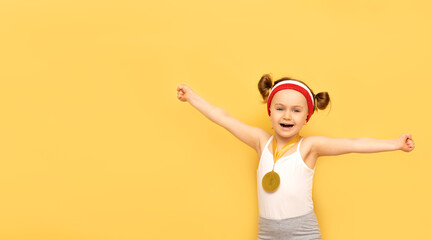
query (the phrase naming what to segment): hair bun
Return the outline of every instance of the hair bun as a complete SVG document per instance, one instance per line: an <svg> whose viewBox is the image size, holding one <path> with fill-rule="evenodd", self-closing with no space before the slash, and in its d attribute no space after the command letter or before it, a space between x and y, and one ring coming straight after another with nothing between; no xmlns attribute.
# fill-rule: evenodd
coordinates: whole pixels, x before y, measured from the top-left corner
<svg viewBox="0 0 431 240"><path fill-rule="evenodd" d="M263 100L263 103L266 103L269 95L269 93L273 85L271 76L268 74L264 74L261 78L258 83L258 87L259 91L262 96Z"/></svg>
<svg viewBox="0 0 431 240"><path fill-rule="evenodd" d="M321 92L315 95L316 101L316 105L317 109L322 110L326 109L330 101L330 98L328 92Z"/></svg>

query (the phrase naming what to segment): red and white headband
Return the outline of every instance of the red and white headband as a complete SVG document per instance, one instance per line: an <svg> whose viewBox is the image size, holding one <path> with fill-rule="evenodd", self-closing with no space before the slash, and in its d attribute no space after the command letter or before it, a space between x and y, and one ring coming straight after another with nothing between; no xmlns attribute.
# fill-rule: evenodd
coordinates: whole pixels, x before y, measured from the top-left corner
<svg viewBox="0 0 431 240"><path fill-rule="evenodd" d="M291 80L285 80L276 84L271 90L267 101L267 107L269 117L270 115L270 107L272 99L277 92L281 90L290 89L295 90L299 92L306 98L308 106L308 111L309 113L306 121L308 122L308 121L313 113L314 107L314 99L313 95L308 87L302 83L297 81Z"/></svg>

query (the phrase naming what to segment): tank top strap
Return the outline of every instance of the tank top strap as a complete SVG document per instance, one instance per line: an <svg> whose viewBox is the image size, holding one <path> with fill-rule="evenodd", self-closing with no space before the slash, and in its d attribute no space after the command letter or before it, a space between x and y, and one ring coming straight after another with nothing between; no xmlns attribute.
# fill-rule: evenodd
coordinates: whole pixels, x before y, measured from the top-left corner
<svg viewBox="0 0 431 240"><path fill-rule="evenodd" d="M269 144L273 138L273 135L272 135L267 142L265 146L264 150L267 149Z"/></svg>
<svg viewBox="0 0 431 240"><path fill-rule="evenodd" d="M302 136L299 142L297 148L298 153L300 148L301 143L304 138Z"/></svg>

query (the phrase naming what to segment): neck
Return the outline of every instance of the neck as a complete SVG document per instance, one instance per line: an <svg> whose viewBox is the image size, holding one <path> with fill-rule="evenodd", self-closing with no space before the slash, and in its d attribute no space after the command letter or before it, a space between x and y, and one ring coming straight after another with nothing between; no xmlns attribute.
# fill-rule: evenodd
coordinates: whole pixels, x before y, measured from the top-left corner
<svg viewBox="0 0 431 240"><path fill-rule="evenodd" d="M284 146L289 142L293 140L298 136L299 136L299 134L286 138L282 137L276 133L275 132L274 136L276 139L277 144L277 148L280 149Z"/></svg>

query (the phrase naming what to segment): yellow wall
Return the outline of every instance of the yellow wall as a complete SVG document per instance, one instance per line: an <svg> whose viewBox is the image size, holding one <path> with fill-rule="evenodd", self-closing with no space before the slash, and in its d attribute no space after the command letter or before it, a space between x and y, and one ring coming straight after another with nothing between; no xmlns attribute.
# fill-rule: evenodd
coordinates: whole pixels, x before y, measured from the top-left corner
<svg viewBox="0 0 431 240"><path fill-rule="evenodd" d="M430 181L429 112L431 36L429 32L431 4L427 1L381 1L369 0L339 1L150 1L21 1L0 1L0 239L17 240L56 239L102 240L165 239L257 239L258 216L256 183L257 154L222 128L209 121L191 106L176 99L176 86L185 82L207 100L225 109L240 120L270 131L271 127L257 89L257 82L262 74L271 73L274 78L289 76L306 81L315 92L328 91L333 99L332 110L315 114L302 135L323 135L333 137L358 137L395 138L407 132L413 135L417 147L412 153L392 152L373 154L352 154L318 159L313 194L316 212L324 240L424 239L430 235L429 218L431 212L429 186Z"/></svg>

